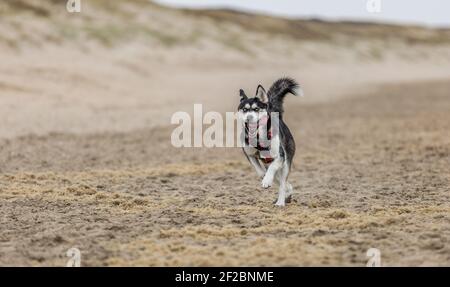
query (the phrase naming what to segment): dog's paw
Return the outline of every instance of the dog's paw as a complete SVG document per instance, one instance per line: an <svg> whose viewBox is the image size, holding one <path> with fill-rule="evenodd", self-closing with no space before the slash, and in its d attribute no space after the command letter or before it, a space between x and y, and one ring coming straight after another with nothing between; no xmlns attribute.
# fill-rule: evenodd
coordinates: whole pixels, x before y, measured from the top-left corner
<svg viewBox="0 0 450 287"><path fill-rule="evenodd" d="M263 188L268 188L272 185L273 179L272 181L269 177L265 176L264 177L261 183L261 184Z"/></svg>
<svg viewBox="0 0 450 287"><path fill-rule="evenodd" d="M285 203L291 203L292 199L292 195L289 195L287 196L285 201L287 202Z"/></svg>
<svg viewBox="0 0 450 287"><path fill-rule="evenodd" d="M292 202L292 197L290 194L287 198L286 196L285 203L284 205L282 203L278 204L278 198L275 199L275 201L274 199L272 203L277 206L284 206L287 204Z"/></svg>
<svg viewBox="0 0 450 287"><path fill-rule="evenodd" d="M277 207L284 207L285 205L285 201L283 201L277 200L274 205Z"/></svg>

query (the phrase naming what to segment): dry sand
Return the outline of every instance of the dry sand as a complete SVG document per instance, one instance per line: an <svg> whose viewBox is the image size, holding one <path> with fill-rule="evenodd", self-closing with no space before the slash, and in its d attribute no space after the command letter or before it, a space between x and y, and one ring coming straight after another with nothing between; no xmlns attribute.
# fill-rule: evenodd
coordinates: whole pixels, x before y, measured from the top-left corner
<svg viewBox="0 0 450 287"><path fill-rule="evenodd" d="M327 104L320 104L297 108L286 118L296 137L298 148L291 179L296 192L293 203L282 209L272 207L271 202L276 196L275 189L263 190L239 150L191 150L171 148L167 143L171 128L160 128L136 131L85 135L55 134L44 136L24 136L2 142L0 152L2 160L0 182L1 209L0 265L65 265L65 250L76 245L82 252L82 264L87 266L108 265L296 265L343 265L362 266L366 263L365 251L372 246L381 249L383 265L449 265L450 216L449 191L450 115L449 82L411 85L396 85L381 89L377 93Z"/></svg>
<svg viewBox="0 0 450 287"><path fill-rule="evenodd" d="M450 95L450 50L447 43L409 45L405 43L359 40L351 45L270 37L233 25L199 26L211 20L193 18L178 11L155 8L149 11L156 27L170 21L172 31L185 26L201 35L197 45L163 45L169 38L160 43L146 42L134 38L113 46L102 45L92 39L84 41L55 38L47 19L26 14L20 17L36 22L31 31L21 31L25 40L16 42L11 29L18 18L5 18L0 29L13 35L5 42L0 41L0 113L2 117L0 135L0 266L64 266L68 259L64 253L73 246L82 250L82 266L164 266L183 265L317 266L332 265L365 266L367 248L380 248L382 264L388 266L450 266ZM259 82L268 85L278 77L288 74L302 83L306 98L288 98L286 120L295 137L298 150L290 179L295 189L294 201L283 209L272 207L277 189L261 190L259 182L239 149L174 149L170 143L170 117L177 109L192 112L194 103L204 103L204 110L234 111L241 86L251 93ZM222 30L242 36L242 46L230 46L215 38ZM102 20L103 13L86 12ZM250 43L260 43L249 55ZM139 13L138 21L151 16ZM27 32L37 36L28 39ZM260 44L270 38L270 44Z"/></svg>

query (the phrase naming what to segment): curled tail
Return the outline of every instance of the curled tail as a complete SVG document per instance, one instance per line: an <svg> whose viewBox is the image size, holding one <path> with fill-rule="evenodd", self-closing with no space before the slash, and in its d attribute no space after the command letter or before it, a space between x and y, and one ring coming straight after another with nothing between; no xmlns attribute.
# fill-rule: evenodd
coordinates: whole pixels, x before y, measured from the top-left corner
<svg viewBox="0 0 450 287"><path fill-rule="evenodd" d="M281 78L272 85L267 93L270 108L271 112L278 112L281 116L283 112L283 103L285 96L289 93L294 94L292 95L297 95L297 90L299 87L298 83L294 80L290 78Z"/></svg>

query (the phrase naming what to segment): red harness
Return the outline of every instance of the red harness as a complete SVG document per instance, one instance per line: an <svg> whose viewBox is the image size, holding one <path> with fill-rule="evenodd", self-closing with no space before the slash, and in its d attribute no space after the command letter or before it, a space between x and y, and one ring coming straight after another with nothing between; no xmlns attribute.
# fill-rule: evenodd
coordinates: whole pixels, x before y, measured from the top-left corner
<svg viewBox="0 0 450 287"><path fill-rule="evenodd" d="M268 158L264 158L260 157L260 160L265 164L271 164L269 163L273 162L274 159L270 157Z"/></svg>

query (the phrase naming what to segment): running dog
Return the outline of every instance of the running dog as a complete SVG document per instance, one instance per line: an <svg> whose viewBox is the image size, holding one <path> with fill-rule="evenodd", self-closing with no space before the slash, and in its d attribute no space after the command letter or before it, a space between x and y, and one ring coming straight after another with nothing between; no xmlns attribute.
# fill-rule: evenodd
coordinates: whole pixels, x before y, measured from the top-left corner
<svg viewBox="0 0 450 287"><path fill-rule="evenodd" d="M298 95L297 90L302 95L299 85L292 79L288 78L281 78L274 83L267 92L260 84L257 88L255 97L249 98L241 88L240 93L240 103L238 107L238 112L241 123L243 124L241 138L241 142L245 156L255 169L258 175L262 180L261 184L263 188L269 188L275 179L279 184L279 192L278 197L273 203L277 206L283 206L291 201L293 190L292 185L288 182L288 178L290 171L292 162L295 152L295 143L292 135L289 129L283 120L283 102L286 95L289 94Z"/></svg>

